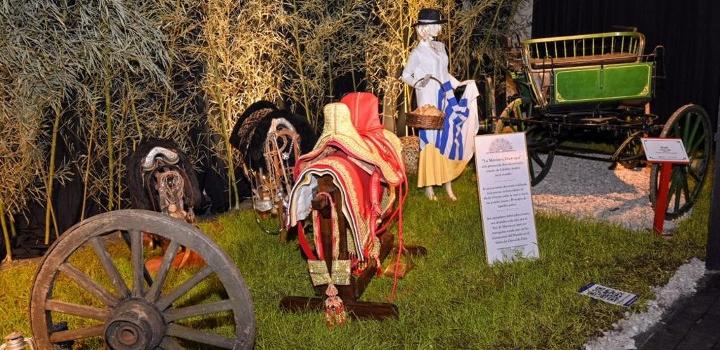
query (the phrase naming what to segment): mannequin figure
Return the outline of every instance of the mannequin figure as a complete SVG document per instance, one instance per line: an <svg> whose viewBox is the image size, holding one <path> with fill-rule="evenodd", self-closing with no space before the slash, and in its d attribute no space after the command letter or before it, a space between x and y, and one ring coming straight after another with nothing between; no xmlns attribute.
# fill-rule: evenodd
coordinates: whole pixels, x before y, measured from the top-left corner
<svg viewBox="0 0 720 350"><path fill-rule="evenodd" d="M441 18L439 11L432 9L420 9L418 22L414 24L418 40L417 46L412 50L402 74L402 80L415 89L417 106L433 105L445 113L445 122L443 128L439 130L421 129L419 133L421 148L418 173L418 187L424 187L426 196L431 200L437 200L432 186L443 185L450 200L457 200L452 188L452 181L462 173L473 154L473 139L479 128L477 113L477 104L478 90L473 80L459 81L448 72L448 57L443 43L433 40L441 32L441 24L447 22ZM466 86L463 97L458 101L452 91L462 85Z"/></svg>

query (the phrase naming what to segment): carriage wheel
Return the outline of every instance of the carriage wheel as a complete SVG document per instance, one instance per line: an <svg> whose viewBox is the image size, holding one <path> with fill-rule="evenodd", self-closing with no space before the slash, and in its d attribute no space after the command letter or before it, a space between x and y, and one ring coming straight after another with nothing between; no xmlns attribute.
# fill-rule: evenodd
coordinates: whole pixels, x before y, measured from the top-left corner
<svg viewBox="0 0 720 350"><path fill-rule="evenodd" d="M554 158L556 145L556 141L541 127L535 126L529 126L525 132L527 141L528 162L531 180L531 185L534 186L541 182L550 171Z"/></svg>
<svg viewBox="0 0 720 350"><path fill-rule="evenodd" d="M707 174L712 144L712 135L711 124L708 114L702 107L692 104L688 104L676 110L664 126L660 136L664 138L681 138L691 162L687 165L674 165L670 182L666 215L667 219L674 219L682 215L692 207L700 193ZM659 177L659 165L653 165L650 178L650 199L654 206L656 201Z"/></svg>
<svg viewBox="0 0 720 350"><path fill-rule="evenodd" d="M496 133L513 132L525 132L526 136L529 171L532 187L541 182L549 172L552 166L557 145L557 141L542 127L538 125L531 125L522 121L525 117L520 110L522 100L518 98L510 103L501 114L494 128ZM505 125L505 121L513 121L514 121Z"/></svg>
<svg viewBox="0 0 720 350"><path fill-rule="evenodd" d="M620 165L627 169L634 169L642 165L645 158L642 146L641 138L646 136L644 131L637 131L629 134L625 140L618 146L614 157Z"/></svg>
<svg viewBox="0 0 720 350"><path fill-rule="evenodd" d="M250 293L231 259L207 237L191 225L158 213L141 210L120 210L94 216L72 227L51 246L40 265L33 284L30 309L31 323L35 341L42 350L73 343L82 348L134 349L162 349L207 348L242 349L252 348L255 334L255 322ZM161 265L153 280L147 281L144 275L144 259L148 255L143 246L143 233L151 233L170 240ZM206 265L195 272L170 270L171 264L181 246L188 247L201 256ZM129 245L124 243L120 236L129 237Z"/></svg>

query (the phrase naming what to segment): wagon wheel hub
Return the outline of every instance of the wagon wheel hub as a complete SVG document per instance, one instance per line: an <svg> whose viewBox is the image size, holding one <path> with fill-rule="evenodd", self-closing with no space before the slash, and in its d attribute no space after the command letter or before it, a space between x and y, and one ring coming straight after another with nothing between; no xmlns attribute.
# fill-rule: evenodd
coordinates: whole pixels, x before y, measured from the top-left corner
<svg viewBox="0 0 720 350"><path fill-rule="evenodd" d="M141 299L130 299L121 303L113 312L107 323L104 333L104 337L109 348L115 350L146 349L153 349L159 345L166 332L166 326L162 314L152 305Z"/></svg>

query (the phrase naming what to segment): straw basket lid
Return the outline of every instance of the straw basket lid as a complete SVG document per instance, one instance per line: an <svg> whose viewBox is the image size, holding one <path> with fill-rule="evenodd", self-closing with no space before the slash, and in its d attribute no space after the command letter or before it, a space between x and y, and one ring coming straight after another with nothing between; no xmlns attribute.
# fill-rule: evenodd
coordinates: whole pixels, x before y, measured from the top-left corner
<svg viewBox="0 0 720 350"><path fill-rule="evenodd" d="M343 103L330 103L324 107L324 114L325 118L323 131L313 150L300 158L301 163L307 164L322 155L327 146L334 146L339 148L349 155L360 160L368 163L378 168L387 182L393 184L398 183L401 179L386 160L384 160L375 146L366 142L352 124L350 111L347 105Z"/></svg>

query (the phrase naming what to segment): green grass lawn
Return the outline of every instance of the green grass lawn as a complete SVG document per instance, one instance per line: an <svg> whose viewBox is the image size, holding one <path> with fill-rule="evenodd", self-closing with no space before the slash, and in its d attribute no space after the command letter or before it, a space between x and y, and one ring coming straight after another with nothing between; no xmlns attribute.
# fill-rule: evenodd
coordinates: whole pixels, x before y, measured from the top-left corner
<svg viewBox="0 0 720 350"><path fill-rule="evenodd" d="M678 266L693 256L704 257L709 207L709 190L705 191L689 219L685 220L671 240L659 238L649 232L634 232L612 225L557 216L537 215L537 229L541 256L538 260L488 266L486 262L474 172L469 169L454 185L459 201L450 203L441 192L439 202L426 201L419 189L412 189L405 211L406 243L427 246L428 256L414 260L415 268L400 282L396 303L400 310L400 320L374 321L354 321L343 327L328 329L320 313L292 314L281 312L278 307L280 299L287 295L311 296L312 291L303 260L295 243L282 244L273 236L262 233L257 227L251 212L233 212L201 224L201 228L217 242L235 261L252 294L257 324L256 348L273 349L385 349L394 348L417 349L575 349L622 317L626 309L592 300L577 293L578 288L592 281L638 294L641 299L630 311L641 310L647 300L654 297L651 286L664 284ZM0 268L0 337L15 330L29 334L28 307L29 293L37 261L22 261ZM383 278L372 281L362 300L383 302L390 294L392 279ZM202 287L196 293L208 292L211 288Z"/></svg>

